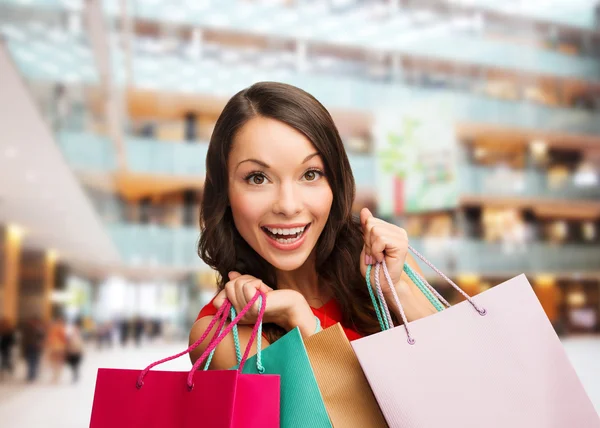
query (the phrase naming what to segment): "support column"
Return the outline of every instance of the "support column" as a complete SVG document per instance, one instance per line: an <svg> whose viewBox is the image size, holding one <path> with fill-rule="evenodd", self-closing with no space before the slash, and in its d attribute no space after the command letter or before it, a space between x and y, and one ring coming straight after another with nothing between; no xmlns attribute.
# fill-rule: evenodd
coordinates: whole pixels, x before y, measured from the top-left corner
<svg viewBox="0 0 600 428"><path fill-rule="evenodd" d="M13 323L17 322L19 313L18 308L20 273L21 248L22 244L23 230L17 226L10 225L5 228L0 228L0 241L2 250L0 252L0 262L2 266L0 270L1 307L2 315L6 317Z"/></svg>
<svg viewBox="0 0 600 428"><path fill-rule="evenodd" d="M56 251L50 250L45 253L44 265L43 288L42 317L43 320L47 322L51 321L53 317L53 310L52 295L56 285L56 265L58 257Z"/></svg>
<svg viewBox="0 0 600 428"><path fill-rule="evenodd" d="M551 275L539 275L534 280L533 289L549 319L553 324L558 321L558 316L559 314L558 307L560 299L560 292L556 283L555 277Z"/></svg>

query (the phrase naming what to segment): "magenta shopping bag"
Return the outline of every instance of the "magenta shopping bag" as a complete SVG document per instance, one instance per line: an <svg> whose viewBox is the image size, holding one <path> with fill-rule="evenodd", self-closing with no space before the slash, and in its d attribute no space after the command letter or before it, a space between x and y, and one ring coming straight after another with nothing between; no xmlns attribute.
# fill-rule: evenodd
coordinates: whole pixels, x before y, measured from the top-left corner
<svg viewBox="0 0 600 428"><path fill-rule="evenodd" d="M411 248L415 254L433 268L448 282L466 297L466 301L427 317L393 328L352 342L355 352L389 426L401 428L508 428L600 428L600 419L568 359L560 342L525 276L520 275L471 298L454 283ZM386 279L391 283L387 268L382 264ZM401 310L401 303L395 295L396 303Z"/></svg>
<svg viewBox="0 0 600 428"><path fill-rule="evenodd" d="M259 291L239 315L222 331L231 305L227 301L212 320L207 332L219 321L218 327L211 343L189 372L156 371L150 370L156 365L188 354L206 338L207 333L185 351L152 364L143 370L99 369L97 379L90 425L91 428L184 428L211 427L218 428L279 427L279 412L280 380L278 375L241 374L251 346L256 336L266 303L264 294ZM253 305L260 296L262 300L260 315L238 370L197 371L200 365Z"/></svg>

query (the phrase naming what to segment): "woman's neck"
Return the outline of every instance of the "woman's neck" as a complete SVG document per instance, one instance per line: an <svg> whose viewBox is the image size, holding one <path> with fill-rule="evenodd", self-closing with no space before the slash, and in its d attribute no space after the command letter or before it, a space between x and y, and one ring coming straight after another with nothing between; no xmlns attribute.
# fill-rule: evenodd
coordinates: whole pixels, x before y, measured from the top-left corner
<svg viewBox="0 0 600 428"><path fill-rule="evenodd" d="M277 271L277 285L278 289L290 289L300 292L305 298L311 307L318 307L324 305L329 300L330 296L324 294L324 290L320 286L319 277L316 271L314 260L310 258L301 267L293 271Z"/></svg>

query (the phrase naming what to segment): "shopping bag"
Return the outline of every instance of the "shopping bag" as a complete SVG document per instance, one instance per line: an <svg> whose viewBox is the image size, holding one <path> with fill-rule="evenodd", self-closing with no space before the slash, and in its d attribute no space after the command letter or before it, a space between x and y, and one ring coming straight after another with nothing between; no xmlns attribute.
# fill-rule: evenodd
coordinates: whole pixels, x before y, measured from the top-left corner
<svg viewBox="0 0 600 428"><path fill-rule="evenodd" d="M447 277L436 269L419 252L408 248L436 271L467 300L430 316L407 323L397 294L394 298L405 324L352 342L355 352L388 424L392 427L413 428L447 427L474 428L538 427L547 428L600 428L600 419L568 359L560 342L525 276L520 275L471 298ZM382 267L392 291L391 279L383 262Z"/></svg>
<svg viewBox="0 0 600 428"><path fill-rule="evenodd" d="M307 354L299 329L295 328L256 355L248 359L241 373L248 374L255 374L260 373L281 375L281 384L280 423L282 428L328 428L332 426L320 391ZM240 346L237 336L237 328L234 326L233 333L238 363L240 362ZM257 348L261 349L259 332ZM232 316L236 315L234 310Z"/></svg>
<svg viewBox="0 0 600 428"><path fill-rule="evenodd" d="M223 329L231 305L228 301L222 306L201 338L185 351L152 364L143 370L99 369L97 378L90 424L90 428L178 428L207 427L216 428L279 427L279 376L269 375L248 375L242 373L252 343L257 334L260 323L256 323L248 346L240 362L239 370L201 371L196 370L208 356L259 298L264 302L264 295L260 290L228 327ZM155 365L186 355L202 343L218 321L219 327L208 347L189 372L157 371L151 370ZM258 316L260 321L264 313L264 303Z"/></svg>
<svg viewBox="0 0 600 428"><path fill-rule="evenodd" d="M340 324L338 323L304 340L305 342L306 350L333 427L352 428L374 428L387 427L386 423L354 352Z"/></svg>

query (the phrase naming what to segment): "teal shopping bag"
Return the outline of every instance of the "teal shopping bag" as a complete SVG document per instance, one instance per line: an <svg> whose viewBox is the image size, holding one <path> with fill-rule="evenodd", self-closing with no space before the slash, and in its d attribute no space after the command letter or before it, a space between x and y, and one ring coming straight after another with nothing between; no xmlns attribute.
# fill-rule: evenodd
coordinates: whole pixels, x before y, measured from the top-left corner
<svg viewBox="0 0 600 428"><path fill-rule="evenodd" d="M281 389L280 396L281 401L280 412L280 427L285 428L299 427L324 428L332 427L326 408L309 360L299 329L295 328L262 351L262 366L264 370L257 363L257 356L248 359L242 373L253 374L262 372L266 374L279 374Z"/></svg>
<svg viewBox="0 0 600 428"><path fill-rule="evenodd" d="M242 372L246 374L275 374L280 375L280 428L331 428L332 426L303 341L299 329L295 328L257 354L247 360ZM231 332L233 332L238 364L241 359L241 353L236 326ZM260 340L262 331L259 330L257 338L257 348L261 348ZM232 309L232 317L235 318L235 310Z"/></svg>

